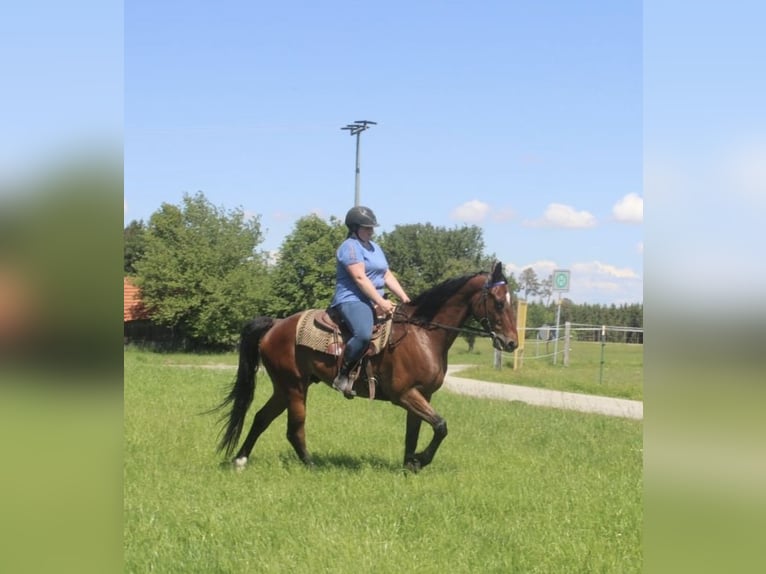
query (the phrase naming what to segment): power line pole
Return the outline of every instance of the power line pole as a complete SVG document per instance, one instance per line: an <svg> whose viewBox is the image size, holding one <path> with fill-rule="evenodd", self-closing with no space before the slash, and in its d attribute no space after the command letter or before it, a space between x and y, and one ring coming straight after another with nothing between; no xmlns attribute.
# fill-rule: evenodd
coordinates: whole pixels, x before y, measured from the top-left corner
<svg viewBox="0 0 766 574"><path fill-rule="evenodd" d="M348 130L350 135L356 136L356 153L355 176L355 195L354 206L360 205L360 136L362 132L368 129L372 125L376 125L376 122L367 120L361 120L345 126L339 129Z"/></svg>

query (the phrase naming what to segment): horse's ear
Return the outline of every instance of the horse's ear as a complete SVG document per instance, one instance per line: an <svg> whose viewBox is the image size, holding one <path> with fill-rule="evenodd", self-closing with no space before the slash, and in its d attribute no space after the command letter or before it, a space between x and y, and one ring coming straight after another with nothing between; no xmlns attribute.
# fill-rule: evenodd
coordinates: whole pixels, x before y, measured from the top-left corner
<svg viewBox="0 0 766 574"><path fill-rule="evenodd" d="M503 266L501 261L497 261L493 264L492 277L492 283L500 282L506 280L503 272Z"/></svg>

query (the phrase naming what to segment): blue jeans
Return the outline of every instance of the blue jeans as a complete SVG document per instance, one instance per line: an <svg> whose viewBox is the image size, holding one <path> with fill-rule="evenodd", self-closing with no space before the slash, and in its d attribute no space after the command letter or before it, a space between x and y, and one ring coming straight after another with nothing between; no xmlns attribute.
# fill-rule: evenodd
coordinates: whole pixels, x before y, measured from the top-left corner
<svg viewBox="0 0 766 574"><path fill-rule="evenodd" d="M347 342L344 354L344 360L346 363L353 364L360 358L370 343L374 322L373 311L369 304L359 301L351 301L342 303L336 306L352 335Z"/></svg>

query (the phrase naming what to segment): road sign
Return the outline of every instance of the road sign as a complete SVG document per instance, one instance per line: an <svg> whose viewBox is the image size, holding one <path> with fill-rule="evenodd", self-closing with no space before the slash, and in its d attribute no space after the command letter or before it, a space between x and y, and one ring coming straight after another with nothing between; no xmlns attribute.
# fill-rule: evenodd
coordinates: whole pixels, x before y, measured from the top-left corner
<svg viewBox="0 0 766 574"><path fill-rule="evenodd" d="M561 292L565 291L569 291L570 285L570 271L558 269L553 272L552 290Z"/></svg>

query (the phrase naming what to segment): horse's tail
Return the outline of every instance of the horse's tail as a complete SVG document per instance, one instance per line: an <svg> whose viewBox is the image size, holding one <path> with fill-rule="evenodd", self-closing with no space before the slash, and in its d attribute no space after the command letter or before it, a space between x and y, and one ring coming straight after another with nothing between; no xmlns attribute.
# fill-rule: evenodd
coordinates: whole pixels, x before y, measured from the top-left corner
<svg viewBox="0 0 766 574"><path fill-rule="evenodd" d="M223 409L231 403L231 409L228 416L224 415L221 420L225 422L222 428L222 437L216 450L225 452L226 456L230 456L234 450L241 434L244 425L246 414L254 396L256 381L256 375L259 367L260 357L259 344L262 337L275 323L275 319L268 317L257 317L245 325L240 338L239 349L239 363L236 378L228 394L224 400L215 410Z"/></svg>

